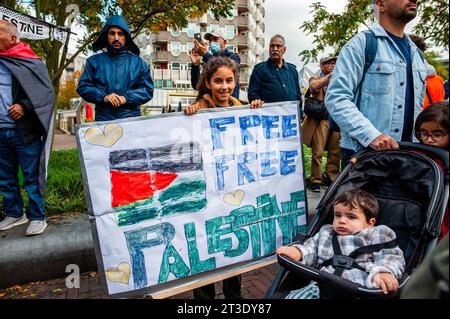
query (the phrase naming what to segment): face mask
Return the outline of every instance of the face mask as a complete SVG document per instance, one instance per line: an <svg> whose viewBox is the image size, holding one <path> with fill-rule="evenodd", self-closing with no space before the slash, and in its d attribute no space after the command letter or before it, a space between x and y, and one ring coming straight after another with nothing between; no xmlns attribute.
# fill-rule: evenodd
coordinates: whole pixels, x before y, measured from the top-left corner
<svg viewBox="0 0 450 319"><path fill-rule="evenodd" d="M216 42L211 42L209 46L210 50L213 55L219 53L221 50L220 44Z"/></svg>

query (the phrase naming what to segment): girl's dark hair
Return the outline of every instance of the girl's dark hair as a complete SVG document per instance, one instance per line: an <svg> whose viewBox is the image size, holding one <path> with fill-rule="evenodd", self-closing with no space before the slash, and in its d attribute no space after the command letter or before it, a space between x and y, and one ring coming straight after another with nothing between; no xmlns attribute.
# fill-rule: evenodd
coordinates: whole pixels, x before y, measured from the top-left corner
<svg viewBox="0 0 450 319"><path fill-rule="evenodd" d="M446 129L447 133L449 130L449 104L448 99L447 101L439 102L432 104L422 111L418 116L415 123L415 135L418 140L421 141L419 137L418 138L418 133L422 124L426 122L437 122L441 126Z"/></svg>
<svg viewBox="0 0 450 319"><path fill-rule="evenodd" d="M196 100L198 101L202 99L205 94L211 95L211 90L206 86L206 82L210 82L213 75L218 69L222 67L226 67L232 70L234 75L235 81L236 82L238 66L237 63L228 57L222 56L212 57L205 65L199 79L197 86L198 95Z"/></svg>
<svg viewBox="0 0 450 319"><path fill-rule="evenodd" d="M379 209L379 205L375 197L371 194L363 190L359 189L352 189L347 191L340 193L336 196L332 204L334 208L334 206L338 204L342 204L345 206L349 206L353 208L359 208L363 210L367 221L368 221L372 218L377 218Z"/></svg>

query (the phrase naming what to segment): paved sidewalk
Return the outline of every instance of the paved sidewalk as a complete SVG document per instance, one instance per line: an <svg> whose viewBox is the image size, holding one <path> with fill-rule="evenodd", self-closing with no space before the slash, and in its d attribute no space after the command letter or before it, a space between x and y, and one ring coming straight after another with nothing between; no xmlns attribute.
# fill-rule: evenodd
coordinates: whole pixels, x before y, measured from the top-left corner
<svg viewBox="0 0 450 319"><path fill-rule="evenodd" d="M99 275L95 272L81 274L80 288L67 289L65 282L65 278L31 283L24 285L19 285L5 289L0 290L0 299L108 299L110 298L106 293L101 285ZM273 280L278 270L278 265L275 264L246 273L242 275L242 295L244 299L262 299ZM193 299L192 291L188 291L171 297L168 299ZM216 298L220 299L224 298L222 291L222 281L216 284Z"/></svg>
<svg viewBox="0 0 450 319"><path fill-rule="evenodd" d="M77 148L75 135L72 135L66 134L61 131L57 131L55 135L54 136L53 150L65 150Z"/></svg>

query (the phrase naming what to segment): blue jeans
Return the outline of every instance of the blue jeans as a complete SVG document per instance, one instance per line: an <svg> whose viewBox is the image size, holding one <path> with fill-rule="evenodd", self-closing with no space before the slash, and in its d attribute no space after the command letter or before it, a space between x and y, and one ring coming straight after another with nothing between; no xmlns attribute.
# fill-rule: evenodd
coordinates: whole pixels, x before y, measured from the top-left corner
<svg viewBox="0 0 450 319"><path fill-rule="evenodd" d="M29 210L27 215L30 220L45 220L44 199L43 194L40 193L39 184L39 168L41 149L41 141L37 139L29 144L25 144L16 129L6 129L0 128L0 191L3 195L3 206L6 216L17 218L23 216L23 202L19 186L18 175L19 163L22 170L24 181L24 187L29 196Z"/></svg>

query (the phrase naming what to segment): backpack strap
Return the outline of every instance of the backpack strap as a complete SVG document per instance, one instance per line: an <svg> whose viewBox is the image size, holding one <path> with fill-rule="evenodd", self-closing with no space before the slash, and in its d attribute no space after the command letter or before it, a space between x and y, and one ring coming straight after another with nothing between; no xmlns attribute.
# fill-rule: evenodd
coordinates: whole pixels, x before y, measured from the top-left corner
<svg viewBox="0 0 450 319"><path fill-rule="evenodd" d="M428 89L428 87L426 87L426 94L428 98L430 104L433 104L433 101L430 93Z"/></svg>
<svg viewBox="0 0 450 319"><path fill-rule="evenodd" d="M424 57L423 52L421 49L417 48L418 50L419 55L421 58L424 64L425 64L427 63Z"/></svg>
<svg viewBox="0 0 450 319"><path fill-rule="evenodd" d="M370 29L363 32L365 36L366 41L365 46L365 58L364 63L363 74L361 80L358 85L357 89L358 95L356 105L359 110L360 106L360 102L362 93L362 85L365 79L366 72L372 64L376 56L378 48L378 42L373 31Z"/></svg>

